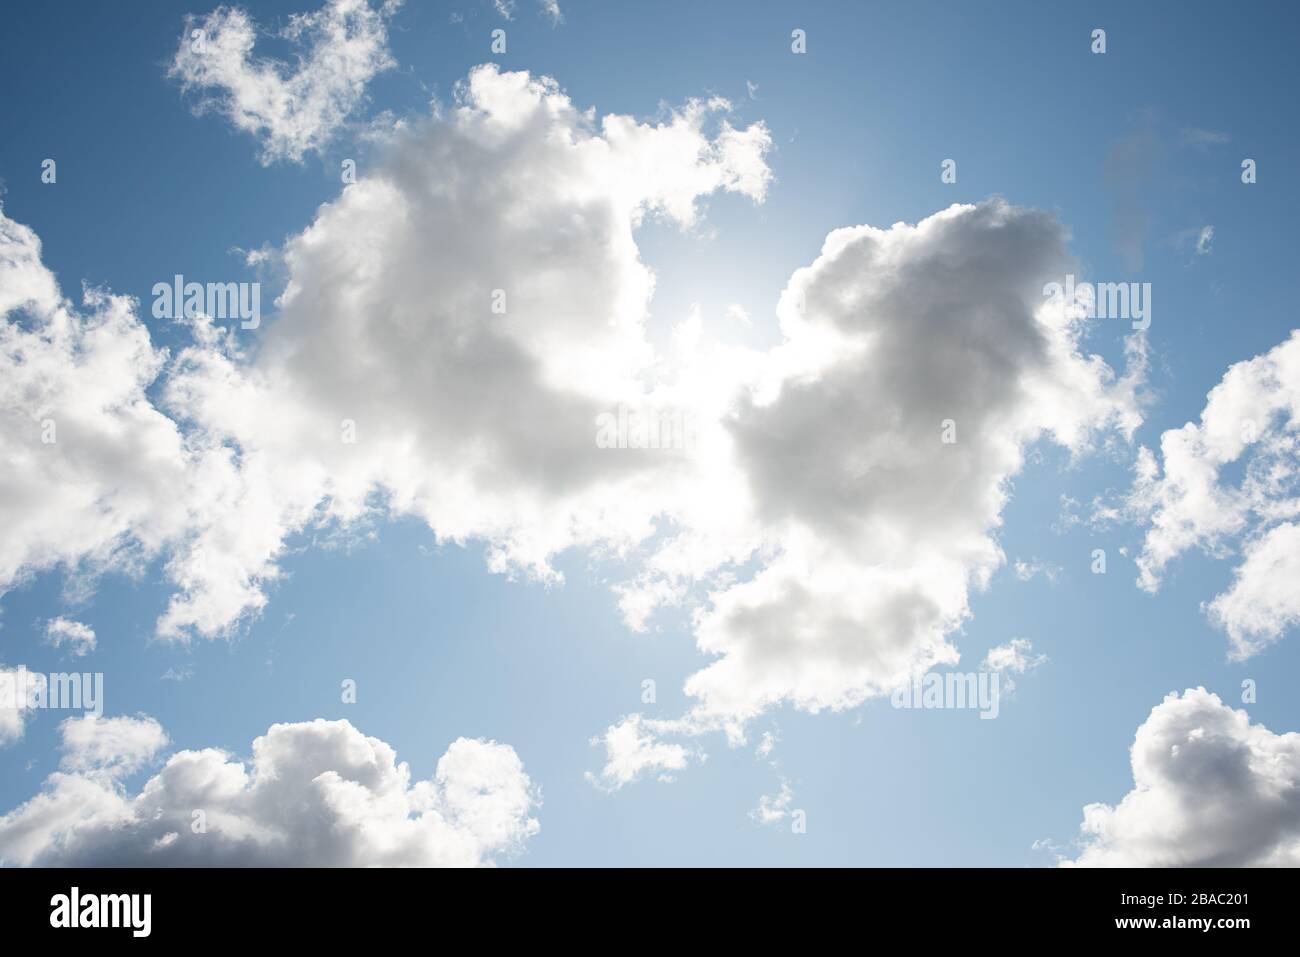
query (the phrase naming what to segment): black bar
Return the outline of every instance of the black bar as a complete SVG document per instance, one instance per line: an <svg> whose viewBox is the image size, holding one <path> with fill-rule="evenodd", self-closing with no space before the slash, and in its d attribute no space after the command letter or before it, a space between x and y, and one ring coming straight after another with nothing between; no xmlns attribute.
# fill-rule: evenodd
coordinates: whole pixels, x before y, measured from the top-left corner
<svg viewBox="0 0 1300 957"><path fill-rule="evenodd" d="M703 921L714 938L731 926L738 935L806 932L812 941L831 929L864 943L885 941L893 934L924 932L918 942L994 943L1001 931L1045 933L1044 942L1126 938L1140 942L1204 940L1218 946L1270 938L1293 929L1293 873L1267 870L1005 870L991 869L907 870L564 870L512 869L467 871L335 870L232 870L0 869L0 916L9 946L32 936L125 942L248 943L253 940L397 947L399 938L380 943L392 933L437 929L434 947L451 946L459 930L488 939L566 928L587 934L641 937L670 947ZM73 886L83 907L99 908L99 895L149 895L149 936L136 937L129 916L142 926L142 911L126 911L120 897L113 906L123 915L117 928L53 927L58 894L70 901Z"/></svg>

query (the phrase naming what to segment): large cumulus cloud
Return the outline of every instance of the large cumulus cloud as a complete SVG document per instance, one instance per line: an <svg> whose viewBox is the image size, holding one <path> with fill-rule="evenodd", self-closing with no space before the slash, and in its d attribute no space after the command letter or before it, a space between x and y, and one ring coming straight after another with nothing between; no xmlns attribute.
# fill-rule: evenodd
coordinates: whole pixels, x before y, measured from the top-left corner
<svg viewBox="0 0 1300 957"><path fill-rule="evenodd" d="M315 520L355 521L373 508L419 517L444 540L487 540L493 567L555 579L550 557L575 544L621 548L650 534L652 515L670 505L685 479L681 457L613 454L595 443L597 417L618 407L662 404L653 376L654 357L643 327L654 276L640 260L633 233L647 214L692 225L698 198L720 189L762 199L770 176L762 158L771 141L761 124L738 130L726 120L722 101L692 101L657 125L579 111L551 80L485 66L472 71L450 115L396 127L383 147L381 163L321 210L312 224L282 250L289 283L253 359L236 352L234 339L201 325L200 344L182 353L167 388L169 406L193 427L192 441L202 448L238 450L239 468L221 519L199 531L171 568L184 587L159 627L164 635L221 633L242 614L259 608L285 536Z"/></svg>
<svg viewBox="0 0 1300 957"><path fill-rule="evenodd" d="M1138 729L1131 753L1134 787L1117 805L1091 804L1085 807L1080 853L1064 863L1079 866L1175 867L1300 866L1300 733L1277 734L1251 721L1245 710L1230 709L1215 695L1200 688L1169 694Z"/></svg>
<svg viewBox="0 0 1300 957"><path fill-rule="evenodd" d="M1140 420L1137 390L1144 369L1141 337L1129 340L1129 368L1121 375L1081 347L1087 325L1078 304L1044 298L1044 285L1070 268L1064 227L1048 214L995 199L973 206L955 206L913 225L844 228L830 234L817 261L794 274L777 307L785 342L762 360L725 420L746 507L741 524L760 557L757 573L715 588L695 620L699 647L717 660L690 678L685 688L698 701L684 729L727 728L735 738L743 721L780 702L811 710L851 708L931 664L958 660L948 637L969 614L968 598L1005 559L994 537L1013 477L1031 444L1045 438L1081 456L1105 433L1126 440ZM682 565L682 553L696 555L693 571L723 557L714 537L689 529L669 545ZM672 595L673 570L644 583ZM664 734L683 733L682 725L660 726Z"/></svg>
<svg viewBox="0 0 1300 957"><path fill-rule="evenodd" d="M969 615L968 598L1004 559L995 537L1009 486L1032 444L1045 439L1081 456L1104 435L1126 438L1137 424L1142 340L1132 339L1132 367L1120 374L1083 348L1087 322L1077 304L1045 299L1043 286L1072 270L1065 228L1050 215L994 199L885 229L861 226L831 232L818 259L793 275L776 308L784 341L771 351L727 347L687 322L668 354L652 349L643 328L655 278L638 255L636 231L648 216L693 228L704 198L723 191L762 201L770 182L767 129L733 126L723 100L692 100L653 123L579 110L552 80L485 66L472 71L449 111L392 126L360 176L279 251L288 285L253 340L196 319L192 344L171 358L152 351L137 321L120 320L142 351L131 372L140 394L165 360L159 411L144 403L137 413L157 428L165 464L139 479L96 480L167 508L124 515L101 545L68 544L63 562L137 541L146 554L164 553L177 591L157 627L163 637L222 636L266 604L287 539L300 530L390 516L415 515L445 541L487 543L491 568L557 581L553 556L574 545L628 560L630 571L616 591L629 625L640 629L663 604L694 605L696 642L711 662L686 682L696 705L680 719L645 721L600 739L639 756L598 779L613 787L638 774L680 768L695 749L655 738L725 728L735 739L762 710L788 703L809 710L852 707L923 667L957 659L949 637ZM623 406L688 412L699 431L692 456L599 447L597 419ZM45 566L19 553L13 571Z"/></svg>
<svg viewBox="0 0 1300 957"><path fill-rule="evenodd" d="M0 818L0 864L39 866L480 866L517 852L540 827L533 813L541 798L512 748L495 742L461 738L451 744L430 779L412 782L409 768L385 742L364 735L346 721L316 721L275 725L253 742L250 762L216 749L177 752L137 790L128 789L123 779L153 762L168 742L162 727L150 717L98 719L90 716L63 722L63 760L39 794Z"/></svg>
<svg viewBox="0 0 1300 957"><path fill-rule="evenodd" d="M618 550L653 533L652 517L682 498L687 478L683 457L611 453L596 446L597 418L622 406L653 408L669 401L642 328L655 277L641 261L633 234L647 215L693 227L700 197L723 190L762 200L771 175L763 159L771 140L762 124L734 128L723 100L691 101L654 124L578 110L553 81L485 66L471 72L450 113L394 126L370 168L281 250L288 286L255 343L200 317L192 323L193 344L173 356L154 348L129 299L91 292L80 314L63 299L30 230L4 217L0 237L4 437L3 516L10 533L0 545L0 590L46 568L135 568L162 554L177 593L157 626L164 638L224 635L265 605L287 537L301 529L383 515L418 515L444 540L487 542L492 567L556 580L551 556L575 544ZM57 426L57 443L42 444L46 420Z"/></svg>

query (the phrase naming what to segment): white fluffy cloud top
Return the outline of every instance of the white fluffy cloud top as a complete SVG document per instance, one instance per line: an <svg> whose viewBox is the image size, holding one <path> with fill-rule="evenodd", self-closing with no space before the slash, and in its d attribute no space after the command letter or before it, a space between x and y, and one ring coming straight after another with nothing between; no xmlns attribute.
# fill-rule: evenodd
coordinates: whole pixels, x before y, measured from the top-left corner
<svg viewBox="0 0 1300 957"><path fill-rule="evenodd" d="M253 743L249 763L217 749L176 752L136 790L126 786L126 779L154 762L169 742L161 726L150 717L86 718L67 719L62 726L63 760L38 795L0 818L0 864L38 866L199 866L481 866L518 851L540 826L533 814L541 799L512 748L490 741L457 739L440 759L432 779L412 782L409 768L385 742L363 735L345 720L274 725Z"/></svg>
<svg viewBox="0 0 1300 957"><path fill-rule="evenodd" d="M196 108L222 113L236 129L258 136L262 144L261 161L266 165L279 160L300 161L307 152L320 149L363 101L365 87L374 76L396 65L387 47L386 22L403 0L387 0L377 8L367 0L331 0L317 12L291 15L279 35L297 50L297 64L253 55L258 28L241 8L221 6L203 18L190 17L170 70L186 90L206 90Z"/></svg>
<svg viewBox="0 0 1300 957"><path fill-rule="evenodd" d="M1061 863L1079 866L1172 867L1300 866L1300 733L1275 734L1250 720L1246 712L1229 708L1217 696L1200 688L1168 695L1139 728L1131 752L1134 787L1117 805L1091 804L1084 808L1082 848L1076 859Z"/></svg>
<svg viewBox="0 0 1300 957"><path fill-rule="evenodd" d="M1162 433L1159 454L1142 447L1129 508L1149 526L1138 562L1141 587L1155 592L1169 563L1194 548L1216 557L1240 556L1231 585L1206 606L1211 620L1227 631L1232 659L1249 658L1300 622L1300 474L1300 332L1293 332L1286 341L1264 354L1233 365L1209 394L1199 420Z"/></svg>

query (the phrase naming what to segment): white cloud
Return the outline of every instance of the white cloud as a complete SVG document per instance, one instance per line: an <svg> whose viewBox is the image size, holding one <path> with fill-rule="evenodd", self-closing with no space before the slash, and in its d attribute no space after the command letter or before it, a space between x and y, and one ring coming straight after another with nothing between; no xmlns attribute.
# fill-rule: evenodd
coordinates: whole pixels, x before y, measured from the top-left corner
<svg viewBox="0 0 1300 957"><path fill-rule="evenodd" d="M178 353L163 382L162 402L186 433L150 408L172 438L178 478L146 502L165 501L180 517L147 536L154 513L132 514L100 550L141 539L148 555L164 550L177 592L158 626L161 636L222 635L264 606L288 535L323 525L414 515L446 542L486 541L491 569L559 581L550 559L575 545L630 563L629 579L617 587L630 624L642 627L660 604L691 604L699 649L713 660L685 684L695 707L668 723L633 716L604 735L611 766L596 779L605 787L683 768L695 751L661 739L724 730L735 744L751 718L783 703L812 711L853 707L920 670L958 659L948 638L969 615L968 598L1005 560L994 536L1009 489L1030 445L1046 438L1081 456L1106 432L1126 437L1137 426L1143 340L1135 336L1125 376L1081 350L1082 311L1043 297L1043 284L1070 271L1065 229L1051 215L995 200L941 211L917 224L833 231L816 262L794 273L776 309L785 341L769 352L723 345L696 322L668 356L656 355L643 330L655 278L640 260L635 231L648 216L694 228L703 198L723 190L761 202L771 181L765 126L732 127L724 100L692 100L654 124L577 109L554 81L486 66L473 70L447 114L393 126L375 164L282 249L289 284L259 332L255 356L203 319L193 323L194 344ZM620 405L688 410L700 423L699 454L678 457L597 448L595 420ZM50 298L53 279L33 271L30 285ZM952 418L956 442L942 440Z"/></svg>
<svg viewBox="0 0 1300 957"><path fill-rule="evenodd" d="M773 825L785 819L789 814L789 805L793 802L794 794L790 782L782 776L778 793L774 795L761 795L757 806L749 812L750 819L762 825Z"/></svg>
<svg viewBox="0 0 1300 957"><path fill-rule="evenodd" d="M238 129L261 138L263 164L280 160L300 161L307 152L320 149L362 102L366 85L374 76L395 65L388 49L385 22L400 5L401 0L387 0L376 9L366 0L331 0L317 12L293 15L279 35L294 46L298 56L296 67L279 60L252 56L258 30L245 12L237 7L220 7L201 20L190 16L170 71L186 89L214 89L218 93L199 102L199 110L210 109L220 112ZM203 32L201 46L192 38L195 29Z"/></svg>
<svg viewBox="0 0 1300 957"><path fill-rule="evenodd" d="M698 199L720 189L762 200L770 177L762 158L771 141L762 125L733 129L723 101L691 101L657 125L577 110L553 81L487 66L473 70L448 118L398 124L383 146L383 160L331 204L283 250L289 281L275 318L264 324L255 362L200 326L200 344L181 353L165 394L172 410L195 427L188 441L205 452L210 520L174 558L169 571L182 587L159 627L164 636L223 634L240 616L260 610L286 535L318 522L355 522L379 511L421 518L443 541L487 540L492 568L559 581L549 558L574 544L622 550L653 532L652 517L685 493L688 462L671 456L629 455L596 447L596 419L621 404L656 408L666 401L651 390L656 359L642 328L655 278L640 260L633 233L646 216L660 216L688 228L698 220ZM356 444L341 440L344 421L355 424Z"/></svg>
<svg viewBox="0 0 1300 957"><path fill-rule="evenodd" d="M1195 247L1195 251L1196 255L1206 255L1210 253L1215 231L1213 225L1206 225L1200 230L1197 236Z"/></svg>
<svg viewBox="0 0 1300 957"><path fill-rule="evenodd" d="M634 713L608 728L603 736L591 739L590 744L604 746L605 762L600 775L586 774L587 780L604 790L611 791L651 774L663 781L674 781L673 772L685 769L690 763L704 760L704 755L681 744L660 742L657 736L663 732L677 733L682 730L677 722L648 719Z"/></svg>
<svg viewBox="0 0 1300 957"><path fill-rule="evenodd" d="M432 778L412 783L409 769L383 741L364 736L345 720L275 725L253 742L250 765L215 749L177 752L135 793L125 787L124 778L153 760L167 742L161 727L151 718L88 719L69 719L62 724L64 757L60 770L49 776L41 792L0 819L0 863L30 866L194 866L479 866L516 852L540 828L532 813L540 798L511 747L488 741L459 739L443 755Z"/></svg>
<svg viewBox="0 0 1300 957"><path fill-rule="evenodd" d="M1032 643L1026 639L1016 638L1005 644L989 649L979 670L989 672L996 672L1002 675L1002 692L1008 695L1014 694L1016 683L1011 675L1029 672L1048 661L1046 654L1034 655L1032 648Z"/></svg>
<svg viewBox="0 0 1300 957"><path fill-rule="evenodd" d="M1279 638L1300 620L1300 601L1295 597L1294 578L1300 562L1300 536L1295 529L1300 510L1300 332L1293 332L1289 339L1263 355L1232 365L1208 396L1199 422L1168 430L1161 437L1159 455L1144 447L1139 450L1134 488L1127 503L1131 515L1148 526L1138 561L1140 587L1155 593L1169 563L1196 548L1218 559L1243 552L1232 586L1206 606L1212 620L1228 633L1231 658L1244 659ZM1225 474L1231 466L1240 470L1236 482Z"/></svg>
<svg viewBox="0 0 1300 957"><path fill-rule="evenodd" d="M53 274L41 263L41 244L32 230L8 218L0 208L0 430L0 528L0 595L34 574L57 567L91 574L108 567L133 569L183 531L189 518L185 506L190 459L177 426L153 406L145 393L162 369L166 355L153 348L131 300L88 288L81 312L61 296Z"/></svg>
<svg viewBox="0 0 1300 957"><path fill-rule="evenodd" d="M1078 866L1175 867L1300 866L1300 733L1275 734L1250 720L1246 711L1229 709L1217 696L1200 688L1169 694L1138 729L1131 753L1134 787L1117 805L1093 804L1084 807L1082 848L1077 858L1061 863Z"/></svg>
<svg viewBox="0 0 1300 957"><path fill-rule="evenodd" d="M1032 644L1029 640L1017 638L1005 644L993 648L988 651L983 662L981 670L1022 674L1039 666L1047 661L1047 655L1033 655Z"/></svg>
<svg viewBox="0 0 1300 957"><path fill-rule="evenodd" d="M83 656L96 648L97 641L95 633L88 625L63 617L57 617L47 622L45 630L46 641L55 647L67 646L74 656Z"/></svg>
<svg viewBox="0 0 1300 957"><path fill-rule="evenodd" d="M81 718L66 719L61 726L63 758L60 767L68 772L86 775L98 775L116 778L132 774L149 764L170 741L158 721L148 717L133 718L127 717L105 718L88 715Z"/></svg>
<svg viewBox="0 0 1300 957"><path fill-rule="evenodd" d="M1027 561L1017 559L1013 564L1013 569L1015 576L1019 581L1028 582L1041 575L1054 584L1058 579L1062 570L1060 566L1051 562L1034 559Z"/></svg>
<svg viewBox="0 0 1300 957"><path fill-rule="evenodd" d="M1226 630L1237 648L1254 649L1262 642L1277 639L1288 629L1300 623L1300 523L1286 522L1274 526L1245 545L1243 561L1237 569L1231 587L1208 604L1210 619Z"/></svg>
<svg viewBox="0 0 1300 957"><path fill-rule="evenodd" d="M741 305L737 303L728 304L725 311L725 316L728 321L747 328L751 328L753 324L751 317L747 310Z"/></svg>
<svg viewBox="0 0 1300 957"><path fill-rule="evenodd" d="M1045 436L1082 455L1098 428L1129 432L1138 422L1133 379L1117 379L1100 358L1079 352L1080 317L1043 300L1043 281L1065 263L1064 230L1049 215L996 201L952 208L912 226L859 227L832 232L817 263L795 273L777 309L787 341L770 356L765 379L737 404L729 424L751 500L753 528L773 549L757 576L714 592L696 627L699 646L719 659L687 682L703 713L744 718L783 700L810 710L852 707L929 665L957 658L945 638L968 614L968 589L983 586L1004 557L991 534L1006 498L1005 482L1021 468L1025 447ZM954 419L956 442L943 442L943 422Z"/></svg>
<svg viewBox="0 0 1300 957"><path fill-rule="evenodd" d="M1085 321L1079 309L1043 297L1044 283L1069 269L1063 227L1047 214L992 200L975 206L955 206L913 226L857 227L831 233L817 262L795 273L777 307L786 342L733 376L742 383L724 421L733 454L708 472L725 492L711 497L708 481L697 483L704 508L678 513L681 531L650 557L636 585L642 596L679 596L692 582L715 582L695 617L697 645L715 660L685 683L696 706L660 737L725 730L733 744L744 739L744 724L765 710L786 703L808 711L851 708L918 673L959 658L947 638L969 615L969 590L984 587L1004 557L994 537L1010 480L1021 468L1028 445L1047 438L1082 456L1106 429L1128 437L1140 420L1136 392L1145 369L1143 339L1130 339L1130 368L1123 377L1078 348ZM944 420L954 419L956 442L944 443ZM726 366L712 355L707 368L716 379ZM758 571L740 578L739 567L753 558ZM636 603L642 621L649 613L644 602Z"/></svg>
<svg viewBox="0 0 1300 957"><path fill-rule="evenodd" d="M275 318L262 328L256 362L240 352L241 341L202 318L192 323L193 343L168 363L125 298L89 292L84 316L63 301L33 231L0 216L1 414L11 441L0 452L0 592L46 569L136 571L161 554L177 591L157 627L161 636L223 635L264 606L287 535L323 524L356 524L380 515L416 515L444 540L489 542L491 568L558 581L550 556L577 543L620 551L654 532L652 517L685 496L689 478L684 460L597 449L596 418L620 405L662 407L677 386L660 384L643 326L654 277L639 259L633 233L647 215L694 226L700 197L719 190L762 200L771 176L762 159L771 142L761 123L738 130L727 121L725 100L692 101L654 125L577 110L553 81L485 66L473 71L449 117L395 125L375 167L282 250L289 281ZM503 314L490 310L496 288L506 295ZM344 419L356 427L357 444L343 442ZM159 409L145 395L161 381Z"/></svg>

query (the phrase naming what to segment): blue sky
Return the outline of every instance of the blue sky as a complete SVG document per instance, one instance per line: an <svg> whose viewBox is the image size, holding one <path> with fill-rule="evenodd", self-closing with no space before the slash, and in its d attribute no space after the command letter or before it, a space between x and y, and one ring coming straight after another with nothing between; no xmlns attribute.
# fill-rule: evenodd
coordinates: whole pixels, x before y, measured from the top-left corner
<svg viewBox="0 0 1300 957"><path fill-rule="evenodd" d="M448 744L461 736L510 744L541 794L538 832L499 862L517 865L1052 865L1058 852L1075 858L1084 804L1117 804L1134 785L1128 754L1136 732L1167 693L1202 686L1276 734L1300 728L1300 705L1289 691L1300 653L1291 634L1242 661L1229 661L1227 638L1201 607L1231 585L1237 561L1190 550L1168 566L1156 595L1136 587L1143 521L1065 522L1063 495L1086 517L1094 497L1122 498L1133 485L1134 450L1197 418L1228 367L1279 346L1292 330L1296 131L1289 117L1296 80L1293 8L1281 3L1243 11L1223 4L603 3L563 0L560 24L522 0L507 20L487 0L407 5L387 19L387 45L397 66L373 76L347 121L300 161L259 162L259 142L167 75L190 12L202 19L211 9L160 3L16 8L6 13L0 85L7 93L0 161L4 214L40 236L43 261L74 300L83 282L135 298L154 346L184 349L190 330L149 314L152 286L179 273L237 282L262 278L236 251L280 246L340 195L339 162L355 157L363 171L380 162L365 122L423 116L482 62L553 78L578 108L653 120L692 97L726 97L737 128L761 121L772 136L764 201L721 192L701 200L700 224L687 229L652 217L634 235L656 283L645 320L646 339L662 349L692 308L719 324L729 304L743 305L752 323L724 327L726 341L761 352L781 342L775 306L793 271L815 261L829 231L845 226L915 223L952 205L995 197L1053 214L1069 232L1069 251L1089 278L1149 282L1155 290L1143 421L1131 439L1078 457L1045 441L1031 446L992 536L1006 557L950 639L971 671L990 649L1024 638L1047 660L1022 674L993 722L969 710L897 711L885 697L814 715L783 702L753 719L742 747L710 734L698 742L709 757L659 782L653 774L607 793L586 780L605 760L591 739L632 711L668 720L692 707L682 683L709 662L695 646L690 606L662 610L643 634L629 629L610 589L630 564L579 545L554 557L563 585L489 572L482 539L444 543L413 516L377 517L340 546L320 527L291 533L264 608L220 636L168 642L154 632L174 590L161 553L131 575L110 567L86 594L69 596L66 567L33 568L0 598L0 664L105 673L107 717L152 715L179 749L218 747L247 758L250 742L276 723L340 718L390 745L418 779L430 776ZM0 812L20 807L58 764L62 714L38 713L0 754ZM271 34L305 7L293 2L248 4L262 56L291 57L291 45ZM98 647L83 659L45 642L43 622L62 615L93 627ZM808 830L756 822L749 812L787 780ZM1100 320L1082 345L1121 371L1128 323ZM159 769L160 755L113 785L132 792ZM1135 215L1140 261L1125 255L1120 233ZM1017 580L1015 561L1050 566L1052 574ZM779 736L770 762L754 752L765 731ZM507 54L490 53L490 31L507 30ZM1107 549L1108 573L1091 574L1093 548ZM1240 182L1244 157L1258 161L1258 183ZM40 162L57 159L57 184L41 183ZM807 54L790 52L793 28L807 30ZM344 678L358 681L357 703L339 701ZM1090 53L1090 32L1105 28L1107 52ZM940 163L956 159L957 183L940 182ZM1258 681L1258 700L1242 703L1242 679ZM656 680L657 702L641 702L643 679ZM1209 225L1213 239L1200 255L1195 238Z"/></svg>

